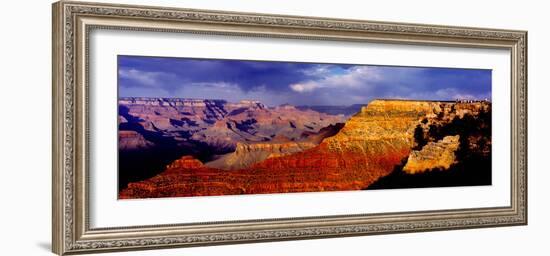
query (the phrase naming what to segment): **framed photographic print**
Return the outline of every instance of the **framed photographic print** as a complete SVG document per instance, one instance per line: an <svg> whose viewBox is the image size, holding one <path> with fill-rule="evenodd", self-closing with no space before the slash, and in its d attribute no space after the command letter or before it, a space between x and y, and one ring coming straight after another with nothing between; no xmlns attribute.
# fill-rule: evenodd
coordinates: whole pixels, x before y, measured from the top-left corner
<svg viewBox="0 0 550 256"><path fill-rule="evenodd" d="M520 31L245 13L61 1L53 4L53 252L60 254L190 246L488 227L527 224L527 32Z"/></svg>

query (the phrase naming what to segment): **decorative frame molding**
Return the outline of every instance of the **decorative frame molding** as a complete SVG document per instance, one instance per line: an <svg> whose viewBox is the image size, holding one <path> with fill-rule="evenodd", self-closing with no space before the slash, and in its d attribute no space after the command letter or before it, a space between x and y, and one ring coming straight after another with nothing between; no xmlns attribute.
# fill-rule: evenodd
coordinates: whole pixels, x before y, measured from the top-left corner
<svg viewBox="0 0 550 256"><path fill-rule="evenodd" d="M53 107L53 159L52 163L53 173L53 251L59 255L76 253L189 246L331 237L502 226L527 224L527 31L520 31L352 20L199 10L62 1L53 4ZM89 32L94 29L106 29L215 34L279 38L296 38L314 40L336 40L465 47L509 49L512 54L511 69L512 117L511 206L505 207L333 216L241 221L100 229L90 229L88 219L88 91L88 46Z"/></svg>

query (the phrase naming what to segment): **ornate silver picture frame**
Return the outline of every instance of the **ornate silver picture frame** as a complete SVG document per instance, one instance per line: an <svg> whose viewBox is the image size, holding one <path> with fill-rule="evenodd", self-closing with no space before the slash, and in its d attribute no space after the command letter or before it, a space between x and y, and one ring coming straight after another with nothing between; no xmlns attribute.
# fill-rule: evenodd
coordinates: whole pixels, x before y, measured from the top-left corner
<svg viewBox="0 0 550 256"><path fill-rule="evenodd" d="M241 243L397 233L520 225L527 225L527 31L474 28L307 17L139 6L62 1L53 4L53 124L53 179L52 183L53 209L52 248L59 255L80 253ZM373 213L245 220L212 221L156 225L95 228L90 226L91 210L90 177L90 92L89 56L90 34L93 30L136 31L158 32L159 38L165 33L189 33L203 35L219 35L268 38L357 42L408 45L457 47L483 49L502 49L510 51L510 148L510 205L478 208Z"/></svg>

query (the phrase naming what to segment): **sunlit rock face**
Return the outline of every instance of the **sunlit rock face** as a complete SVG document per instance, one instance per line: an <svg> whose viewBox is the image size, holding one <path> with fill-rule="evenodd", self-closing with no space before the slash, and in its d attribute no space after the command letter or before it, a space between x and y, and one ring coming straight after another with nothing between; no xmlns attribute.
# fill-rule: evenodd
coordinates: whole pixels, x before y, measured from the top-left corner
<svg viewBox="0 0 550 256"><path fill-rule="evenodd" d="M447 136L436 142L429 142L420 150L416 151L412 151L408 157L406 165L403 167L403 171L409 174L413 174L432 170L433 169L445 170L449 169L451 165L455 163L456 159L455 153L459 146L459 134L454 136Z"/></svg>
<svg viewBox="0 0 550 256"><path fill-rule="evenodd" d="M477 141L485 140L483 145L476 150L490 154L490 133L488 139L472 136L467 136L459 141L460 136L448 126L467 117L474 117L482 113L490 112L490 102L459 103L453 102L394 100L374 100L354 115L336 132L317 136L318 141L304 140L299 143L280 137L270 143L253 143L237 144L237 150L216 160L202 164L184 155L184 160L166 167L165 171L154 177L141 182L131 183L120 194L120 198L140 198L219 195L325 191L357 190L366 188L381 178L391 173L405 161L411 160L407 171L411 173L421 172L431 164L443 170L455 162L454 154L458 147L474 147ZM444 155L444 159L437 158L439 154ZM321 134L322 129L318 129L317 134ZM430 157L436 160L429 162Z"/></svg>
<svg viewBox="0 0 550 256"><path fill-rule="evenodd" d="M276 136L271 141L261 142L257 142L237 143L235 152L224 155L217 159L206 163L206 166L216 168L227 170L231 170L247 168L266 159L287 156L313 148L320 144L323 139L335 135L344 125L340 123L322 128L319 132L304 132L299 140L292 140L284 136Z"/></svg>
<svg viewBox="0 0 550 256"><path fill-rule="evenodd" d="M252 143L238 143L234 153L227 154L217 159L206 164L208 167L231 170L246 168L254 164L262 161L268 158L280 157L303 151L314 147L318 145L310 142L297 142L289 141L287 142Z"/></svg>

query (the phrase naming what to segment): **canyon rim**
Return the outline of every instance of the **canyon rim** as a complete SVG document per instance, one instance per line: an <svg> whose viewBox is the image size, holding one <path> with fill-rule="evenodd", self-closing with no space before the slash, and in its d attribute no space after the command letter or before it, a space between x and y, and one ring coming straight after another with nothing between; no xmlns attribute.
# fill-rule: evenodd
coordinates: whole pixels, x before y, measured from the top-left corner
<svg viewBox="0 0 550 256"><path fill-rule="evenodd" d="M257 61L119 56L118 143L118 199L206 196L408 188L491 185L491 70L455 69Z"/></svg>

